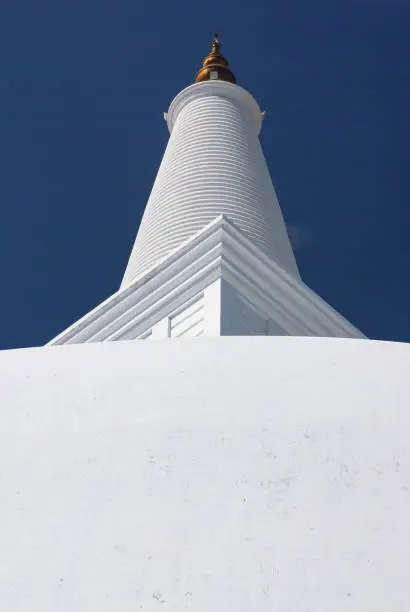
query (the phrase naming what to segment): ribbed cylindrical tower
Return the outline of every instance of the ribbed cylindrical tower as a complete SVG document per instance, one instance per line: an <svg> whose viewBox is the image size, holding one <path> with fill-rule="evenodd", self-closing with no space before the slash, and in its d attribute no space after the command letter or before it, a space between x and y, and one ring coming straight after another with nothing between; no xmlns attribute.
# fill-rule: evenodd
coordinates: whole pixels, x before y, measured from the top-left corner
<svg viewBox="0 0 410 612"><path fill-rule="evenodd" d="M289 272L299 279L299 273L275 192L258 138L262 121L260 109L253 97L241 87L223 80L214 80L211 73L210 80L199 82L184 89L172 102L167 116L170 138L147 204L121 287L127 285L218 216L224 214L257 246Z"/></svg>

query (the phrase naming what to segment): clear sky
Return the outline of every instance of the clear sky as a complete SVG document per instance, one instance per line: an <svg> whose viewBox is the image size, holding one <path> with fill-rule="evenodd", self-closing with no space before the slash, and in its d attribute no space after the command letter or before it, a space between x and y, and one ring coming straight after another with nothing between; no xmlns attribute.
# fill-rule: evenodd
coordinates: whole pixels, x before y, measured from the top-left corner
<svg viewBox="0 0 410 612"><path fill-rule="evenodd" d="M118 289L136 231L167 141L167 129L162 115L176 93L191 83L210 47L213 31L219 31L224 44L223 49L240 84L251 92L268 115L262 131L262 144L305 282L365 333L374 338L410 341L410 205L409 190L410 90L410 0L297 0L284 2L216 0L173 3L126 0L2 0L0 7L0 259L1 263L0 348L41 345Z"/></svg>

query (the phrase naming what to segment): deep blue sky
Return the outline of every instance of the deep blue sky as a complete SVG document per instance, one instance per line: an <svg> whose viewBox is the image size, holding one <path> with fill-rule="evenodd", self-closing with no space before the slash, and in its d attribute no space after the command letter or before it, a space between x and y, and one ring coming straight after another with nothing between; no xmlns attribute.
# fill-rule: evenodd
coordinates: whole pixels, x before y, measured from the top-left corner
<svg viewBox="0 0 410 612"><path fill-rule="evenodd" d="M262 144L287 223L295 238L296 255L305 282L372 338L410 341L410 200L409 196L410 86L410 0L312 0L239 2L231 0L177 3L130 0L2 0L0 7L0 259L1 263L0 348L38 345L46 342L117 289L168 137L162 114L178 91L190 84L209 49L213 31L218 30L224 43L223 48L240 85L249 90L268 113L262 132Z"/></svg>

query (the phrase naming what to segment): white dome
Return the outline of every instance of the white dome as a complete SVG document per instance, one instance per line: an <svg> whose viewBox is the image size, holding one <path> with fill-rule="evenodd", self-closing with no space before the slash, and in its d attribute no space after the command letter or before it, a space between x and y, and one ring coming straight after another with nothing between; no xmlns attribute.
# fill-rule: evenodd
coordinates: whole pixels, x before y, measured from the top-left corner
<svg viewBox="0 0 410 612"><path fill-rule="evenodd" d="M190 611L326 612L335 611L407 612L409 597L408 568L410 497L409 345L357 340L285 338L224 338L193 341L114 342L0 352L0 404L2 408L0 456L1 517L0 610L16 612L45 612Z"/></svg>

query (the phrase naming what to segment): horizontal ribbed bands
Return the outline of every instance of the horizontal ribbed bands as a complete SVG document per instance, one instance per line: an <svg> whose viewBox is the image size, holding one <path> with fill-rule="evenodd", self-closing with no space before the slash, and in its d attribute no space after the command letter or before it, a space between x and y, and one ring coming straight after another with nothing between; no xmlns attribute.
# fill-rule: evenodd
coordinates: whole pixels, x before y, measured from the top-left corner
<svg viewBox="0 0 410 612"><path fill-rule="evenodd" d="M171 106L168 121L172 132L148 202L122 284L126 285L218 216L224 213L258 246L288 271L298 277L299 275L283 219L257 135L259 130L255 117L259 111L255 101L246 91L232 84L219 82L206 82L188 88L179 94Z"/></svg>

